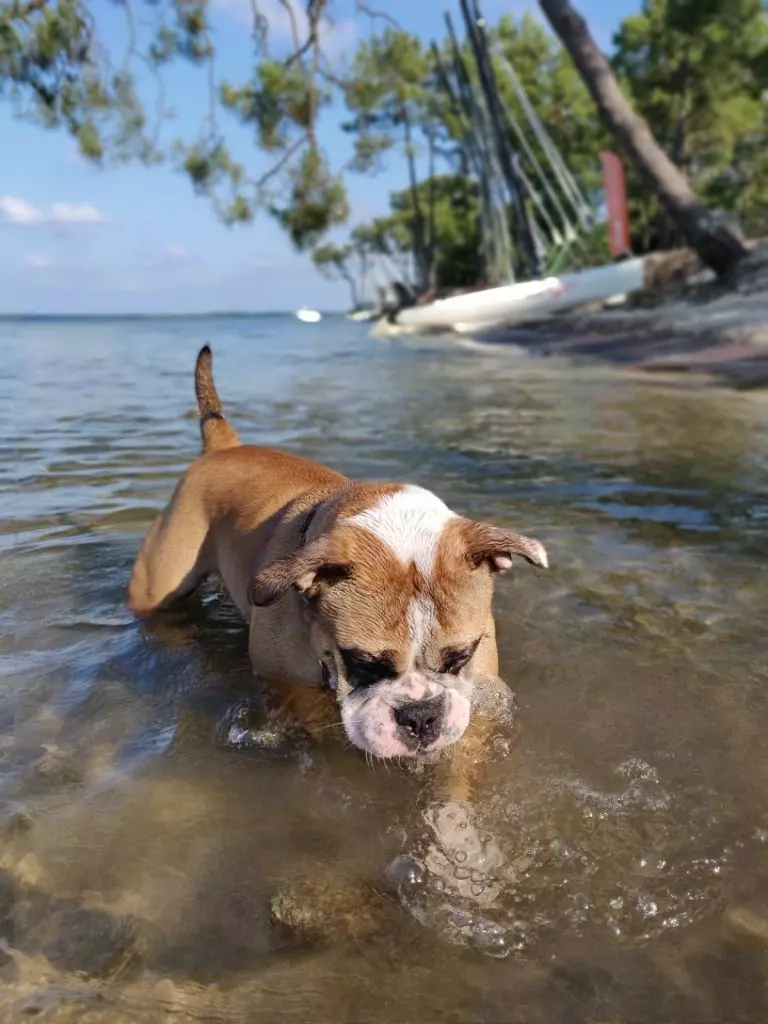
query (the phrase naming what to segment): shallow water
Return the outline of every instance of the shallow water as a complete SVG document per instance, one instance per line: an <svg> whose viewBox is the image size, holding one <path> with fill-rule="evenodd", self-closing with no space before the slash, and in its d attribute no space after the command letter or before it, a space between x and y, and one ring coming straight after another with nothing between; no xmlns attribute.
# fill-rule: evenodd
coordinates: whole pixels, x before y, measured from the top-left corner
<svg viewBox="0 0 768 1024"><path fill-rule="evenodd" d="M311 328L282 317L256 319L0 322L0 620L0 1012L64 1021L340 1021L764 1020L768 1006L768 632L768 403L760 396L527 357L509 347L368 341L365 327L333 319ZM367 762L332 732L322 743L275 732L248 668L245 629L214 585L172 615L141 626L123 608L124 586L143 531L198 448L190 372L200 342L211 341L224 405L244 439L290 448L359 477L405 479L430 486L459 511L525 530L546 542L553 568L546 574L523 568L498 583L496 603L503 675L518 694L516 726L500 730L469 806L452 805L438 783L439 766L417 774Z"/></svg>

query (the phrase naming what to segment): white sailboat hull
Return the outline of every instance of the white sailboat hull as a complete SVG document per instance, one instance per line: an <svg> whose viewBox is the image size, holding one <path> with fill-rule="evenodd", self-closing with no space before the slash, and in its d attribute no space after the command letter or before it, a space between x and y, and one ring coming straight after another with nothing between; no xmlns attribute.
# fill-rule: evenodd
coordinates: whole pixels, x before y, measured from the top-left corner
<svg viewBox="0 0 768 1024"><path fill-rule="evenodd" d="M476 331L548 316L583 303L606 300L618 294L626 294L642 289L644 277L644 258L638 258L542 280L497 287L437 301L423 306L404 309L397 315L397 324L405 327L430 329L437 328L452 329L465 334Z"/></svg>

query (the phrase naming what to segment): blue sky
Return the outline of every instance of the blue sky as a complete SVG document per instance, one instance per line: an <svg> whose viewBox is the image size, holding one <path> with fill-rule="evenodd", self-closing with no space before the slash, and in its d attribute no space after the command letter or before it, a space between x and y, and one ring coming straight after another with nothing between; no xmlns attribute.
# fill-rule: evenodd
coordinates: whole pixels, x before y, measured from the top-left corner
<svg viewBox="0 0 768 1024"><path fill-rule="evenodd" d="M79 159L71 138L15 119L9 105L0 105L0 137L5 158L0 166L0 313L149 313L292 309L304 304L335 310L349 305L346 285L325 282L314 270L308 256L296 253L277 225L265 213L251 225L226 228L217 219L207 200L195 196L187 179L166 166L97 169ZM248 74L250 50L247 29L251 0L213 0L219 75L242 82ZM166 138L193 136L206 108L205 81L198 70L174 65L165 73L169 102L178 115L166 128ZM375 177L348 176L353 224L386 211L389 190L405 186L403 167L394 156L385 171ZM405 28L427 39L443 37L443 10L459 11L457 0L374 0L370 6L386 10ZM369 31L366 19L354 16L354 0L333 0L334 25L324 45L337 62ZM621 18L639 8L639 0L580 0L577 5L606 49ZM344 112L331 109L322 122L321 138L334 165L341 167L349 153L349 141L338 127ZM270 17L272 47L277 54L290 44L290 28L278 0L260 0L259 8ZM119 9L98 1L104 39L119 47L125 30ZM236 151L256 173L269 164L250 143L249 134L239 128L232 133ZM487 0L481 6L489 21L506 12L519 14L538 5L521 0Z"/></svg>

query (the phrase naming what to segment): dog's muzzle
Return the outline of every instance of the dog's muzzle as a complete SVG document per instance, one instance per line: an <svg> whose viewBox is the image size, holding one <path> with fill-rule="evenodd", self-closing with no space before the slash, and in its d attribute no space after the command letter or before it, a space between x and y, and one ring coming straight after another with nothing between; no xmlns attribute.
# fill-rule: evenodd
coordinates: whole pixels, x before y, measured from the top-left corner
<svg viewBox="0 0 768 1024"><path fill-rule="evenodd" d="M408 673L396 680L386 680L367 687L340 693L341 714L347 736L354 745L378 757L416 757L435 752L457 741L468 726L471 711L472 683L466 679L416 671Z"/></svg>

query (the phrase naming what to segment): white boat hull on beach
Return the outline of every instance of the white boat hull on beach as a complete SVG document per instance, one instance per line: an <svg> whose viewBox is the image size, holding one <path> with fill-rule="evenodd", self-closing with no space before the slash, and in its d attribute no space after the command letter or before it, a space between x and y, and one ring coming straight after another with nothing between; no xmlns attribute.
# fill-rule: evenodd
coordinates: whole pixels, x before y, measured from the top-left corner
<svg viewBox="0 0 768 1024"><path fill-rule="evenodd" d="M644 258L636 258L613 264L541 280L503 286L451 297L422 306L406 308L397 315L395 326L410 329L446 329L465 334L545 317L588 302L608 300L617 295L628 294L642 289L644 281Z"/></svg>

